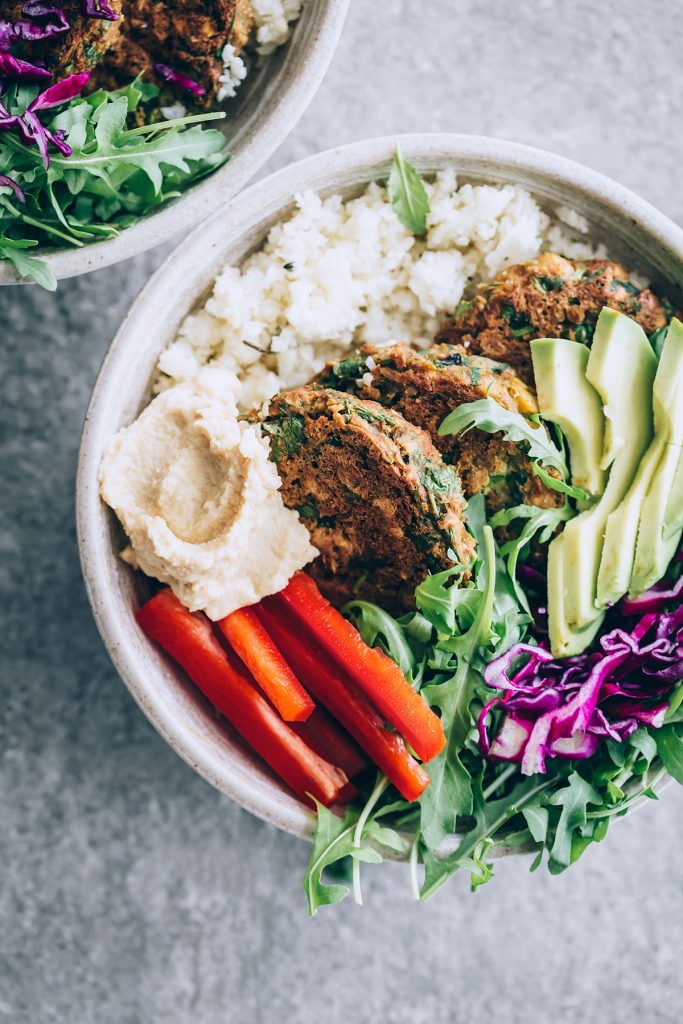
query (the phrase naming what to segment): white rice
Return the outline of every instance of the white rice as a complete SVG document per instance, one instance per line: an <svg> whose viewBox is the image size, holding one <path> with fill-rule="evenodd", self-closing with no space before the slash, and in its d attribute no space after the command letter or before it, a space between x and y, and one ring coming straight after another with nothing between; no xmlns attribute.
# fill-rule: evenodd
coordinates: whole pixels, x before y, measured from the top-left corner
<svg viewBox="0 0 683 1024"><path fill-rule="evenodd" d="M246 52L241 54L237 53L234 46L229 43L223 48L221 55L223 66L217 100L221 102L233 98L241 84L247 76L251 62L248 51L252 50L260 56L267 56L287 41L293 24L300 16L304 0L250 0L253 16L253 24Z"/></svg>
<svg viewBox="0 0 683 1024"><path fill-rule="evenodd" d="M254 23L253 32L258 53L263 56L267 55L287 41L290 33L290 25L299 17L303 4L303 0L250 0L254 16Z"/></svg>
<svg viewBox="0 0 683 1024"><path fill-rule="evenodd" d="M226 267L216 280L213 293L203 309L185 319L175 342L161 355L159 387L192 378L207 362L234 371L242 381L241 406L246 408L263 402L281 389L306 383L331 359L337 358L361 341L384 345L399 341L428 345L444 319L478 283L492 280L505 266L533 258L547 248L578 259L604 254L587 239L588 224L572 210L559 209L550 217L527 191L515 186L457 185L455 174L447 169L426 185L431 206L425 239L416 239L398 220L383 186L371 184L361 196L345 203L339 195L324 199L309 191L296 197L295 213L273 226L262 248L237 267Z"/></svg>

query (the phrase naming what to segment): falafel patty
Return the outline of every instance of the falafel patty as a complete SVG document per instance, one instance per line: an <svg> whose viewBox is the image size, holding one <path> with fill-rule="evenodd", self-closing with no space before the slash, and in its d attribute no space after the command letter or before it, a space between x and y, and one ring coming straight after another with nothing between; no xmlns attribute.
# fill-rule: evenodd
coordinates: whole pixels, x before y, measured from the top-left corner
<svg viewBox="0 0 683 1024"><path fill-rule="evenodd" d="M585 261L570 260L553 253L543 253L538 258L506 268L493 283L481 286L473 301L462 303L460 313L447 321L436 337L437 342L461 344L471 353L481 354L510 364L524 381L534 384L529 341L541 337L564 337L590 345L601 308L607 306L626 314L639 322L647 334L651 334L668 323L666 306L651 290L639 288L630 281L626 268L618 262L606 259Z"/></svg>
<svg viewBox="0 0 683 1024"><path fill-rule="evenodd" d="M444 418L460 405L490 397L503 407L527 416L539 412L535 392L506 365L483 356L474 355L461 346L442 344L418 352L404 343L385 348L365 345L356 357L329 364L319 377L320 384L345 390L364 400L376 401L428 432L434 445L447 463L456 467L466 499L477 493L484 493L488 514L522 503L554 508L563 502L561 495L545 486L535 472L522 447L495 434L487 434L475 429L460 437L438 435L438 429Z"/></svg>
<svg viewBox="0 0 683 1024"><path fill-rule="evenodd" d="M114 89L126 84L138 74L145 73L146 78L158 81L155 70L155 64L166 64L197 82L205 91L201 97L192 97L185 94L179 97L195 106L210 107L215 103L223 70L221 51L228 40L238 50L246 43L253 21L253 14L249 0L174 0L161 4L154 0L137 0L124 5L125 18L118 39L97 67L94 81L99 87Z"/></svg>
<svg viewBox="0 0 683 1024"><path fill-rule="evenodd" d="M470 566L476 545L462 518L466 505L456 470L444 464L426 431L406 421L398 412L389 412L376 402L361 401L342 392L311 385L275 396L261 427L271 440L271 455L282 481L282 495L286 506L297 510L310 531L311 541L320 552L310 571L328 598L339 607L353 597L363 597L396 612L414 607L414 589L427 575L452 567L454 558L464 566Z"/></svg>
<svg viewBox="0 0 683 1024"><path fill-rule="evenodd" d="M31 62L42 61L56 81L67 75L79 73L92 69L109 49L118 42L124 19L123 0L107 0L109 8L118 17L114 19L91 17L84 13L82 0L61 0L57 8L64 14L69 24L68 30L56 32L40 40L18 41L13 44L13 52ZM23 17L23 0L15 0L10 5L0 5L8 8L1 13L14 23ZM49 22L51 15L47 6L41 17ZM134 76L130 74L128 81Z"/></svg>

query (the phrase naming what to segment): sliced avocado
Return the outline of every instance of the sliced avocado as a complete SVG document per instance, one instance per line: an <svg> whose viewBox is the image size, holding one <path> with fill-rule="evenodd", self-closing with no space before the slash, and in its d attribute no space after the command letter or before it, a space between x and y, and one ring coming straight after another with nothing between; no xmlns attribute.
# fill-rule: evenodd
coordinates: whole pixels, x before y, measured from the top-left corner
<svg viewBox="0 0 683 1024"><path fill-rule="evenodd" d="M629 402L624 401L624 390L621 383L635 367L624 365L631 358L637 360L640 374L639 387L630 389L638 404L645 387L649 392L657 366L657 359L644 331L634 320L610 308L604 307L599 316L586 370L587 378L602 399L604 415L606 420L602 462L602 468L607 469L614 461L617 454L626 444L632 429L634 410Z"/></svg>
<svg viewBox="0 0 683 1024"><path fill-rule="evenodd" d="M630 596L636 596L649 588L662 577L677 551L681 537L683 522L673 528L666 523L668 500L674 493L674 487L682 462L679 448L667 444L662 458L655 472L647 495L643 504L634 561L628 588ZM683 493L679 492L678 498L679 504L683 501Z"/></svg>
<svg viewBox="0 0 683 1024"><path fill-rule="evenodd" d="M609 417L606 430L603 466L611 465L606 488L597 503L566 524L564 532L564 601L567 624L574 631L581 631L595 620L598 575L608 517L618 506L631 486L644 453L649 445L653 435L652 388L657 361L646 335L636 322L610 309L603 309L598 320L586 372L589 380L600 394ZM633 545L626 559L633 559Z"/></svg>
<svg viewBox="0 0 683 1024"><path fill-rule="evenodd" d="M558 425L565 436L569 449L572 482L594 496L602 495L607 476L601 464L603 452L605 420L599 395L586 378L586 367L589 357L589 349L581 343L564 339L538 339L531 342L531 352L539 407L543 418Z"/></svg>
<svg viewBox="0 0 683 1024"><path fill-rule="evenodd" d="M620 599L629 588L634 562L638 530L643 504L658 465L666 447L666 442L655 436L641 461L634 479L626 495L607 519L597 584L596 603L599 608L607 608Z"/></svg>
<svg viewBox="0 0 683 1024"><path fill-rule="evenodd" d="M594 638L604 619L604 612L597 612L594 619L583 631L572 631L566 621L564 602L564 534L560 534L551 543L548 550L547 577L548 583L548 593L547 597L548 609L549 636L552 654L557 657L568 657L582 653L590 644Z"/></svg>
<svg viewBox="0 0 683 1024"><path fill-rule="evenodd" d="M683 526L683 451L678 458L671 491L666 507L664 523L664 534L666 539L680 531Z"/></svg>
<svg viewBox="0 0 683 1024"><path fill-rule="evenodd" d="M642 497L636 548L628 589L632 596L643 592L662 577L677 548L683 525L683 495L679 489L683 484L683 473L680 469L683 440L683 325L675 318L667 331L653 388L655 438L644 462L649 459L651 452L655 451L656 461L646 492Z"/></svg>

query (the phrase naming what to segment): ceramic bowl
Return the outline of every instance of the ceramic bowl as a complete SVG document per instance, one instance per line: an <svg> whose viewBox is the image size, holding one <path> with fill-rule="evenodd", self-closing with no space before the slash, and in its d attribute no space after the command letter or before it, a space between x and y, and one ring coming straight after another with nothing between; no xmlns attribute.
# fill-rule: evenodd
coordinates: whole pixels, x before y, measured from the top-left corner
<svg viewBox="0 0 683 1024"><path fill-rule="evenodd" d="M94 389L82 437L77 488L78 537L86 586L100 632L117 670L150 721L170 745L204 778L249 811L297 836L309 836L314 822L310 811L276 781L264 764L253 758L230 727L214 711L180 671L148 641L135 624L134 612L149 592L145 577L130 570L117 556L124 541L112 515L99 498L97 476L103 445L123 426L131 422L150 398L150 381L160 352L172 341L183 318L207 297L216 275L227 262L236 263L261 243L273 222L292 208L294 195L304 189L352 194L371 180L387 178L396 138L364 141L303 160L256 184L215 213L168 258L141 292L110 347ZM669 294L683 297L683 232L656 209L620 185L587 168L555 155L503 141L456 135L414 135L399 139L404 156L426 174L451 165L461 181L522 184L543 202L565 203L586 217L612 254L666 286Z"/></svg>
<svg viewBox="0 0 683 1024"><path fill-rule="evenodd" d="M226 103L227 117L220 126L227 137L231 160L212 175L187 190L179 199L122 231L118 237L76 249L35 251L48 262L58 280L86 273L127 259L192 228L215 210L219 209L253 177L288 135L300 118L316 92L330 64L340 37L350 0L307 0L288 42L249 71L249 77L234 99ZM0 263L0 284L20 283L14 271L4 261Z"/></svg>

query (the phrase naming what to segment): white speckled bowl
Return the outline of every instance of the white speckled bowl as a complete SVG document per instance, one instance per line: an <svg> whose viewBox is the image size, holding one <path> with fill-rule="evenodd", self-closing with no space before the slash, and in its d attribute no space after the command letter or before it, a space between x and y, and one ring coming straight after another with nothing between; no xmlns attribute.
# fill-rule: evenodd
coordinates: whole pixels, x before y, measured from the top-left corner
<svg viewBox="0 0 683 1024"><path fill-rule="evenodd" d="M210 291L214 278L226 262L238 262L260 243L274 221L292 207L293 195L304 189L350 193L372 179L383 179L387 175L396 138L361 142L306 159L254 185L214 214L173 253L144 288L113 341L98 377L85 423L79 460L77 495L78 537L86 586L100 632L119 673L145 714L165 739L199 774L246 809L297 836L310 836L313 815L274 779L267 767L251 756L230 728L214 712L185 676L145 638L135 623L134 612L148 592L145 578L126 567L117 556L123 538L112 516L99 498L97 476L103 445L121 427L131 422L149 399L149 383L160 351L173 340L180 322ZM404 155L426 173L452 165L462 180L521 183L544 201L565 203L586 216L614 254L663 284L674 297L683 296L683 231L646 202L618 184L589 169L555 155L503 141L459 135L413 135L399 139Z"/></svg>
<svg viewBox="0 0 683 1024"><path fill-rule="evenodd" d="M218 125L227 137L231 160L214 174L190 188L177 200L121 232L118 237L80 248L37 250L32 254L41 256L48 262L58 280L86 273L132 257L184 231L189 231L212 212L220 208L246 184L263 165L295 126L318 89L336 50L350 0L307 0L288 42L251 70L236 97L225 104L228 117ZM3 261L0 265L0 284L22 283L9 265Z"/></svg>

